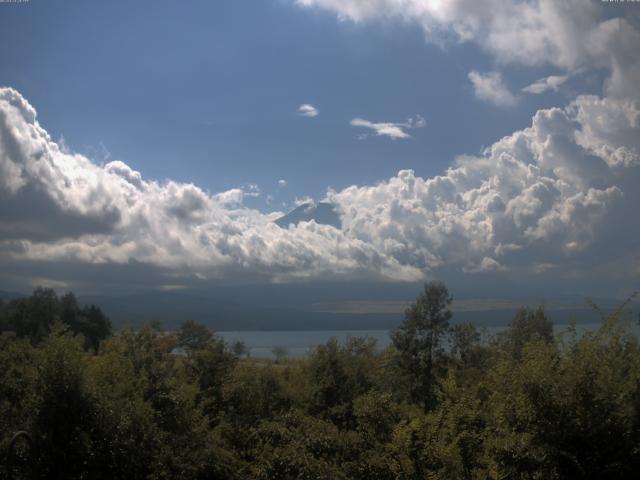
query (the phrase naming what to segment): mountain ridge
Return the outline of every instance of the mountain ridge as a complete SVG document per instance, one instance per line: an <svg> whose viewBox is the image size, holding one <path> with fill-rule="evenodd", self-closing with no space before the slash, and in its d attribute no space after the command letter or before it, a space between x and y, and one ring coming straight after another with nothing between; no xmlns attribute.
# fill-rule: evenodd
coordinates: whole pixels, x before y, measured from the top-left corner
<svg viewBox="0 0 640 480"><path fill-rule="evenodd" d="M280 228L287 228L291 224L297 225L299 223L305 221L314 221L319 224L329 225L341 230L341 221L340 217L336 211L333 204L326 202L307 202L300 205L290 212L274 221Z"/></svg>

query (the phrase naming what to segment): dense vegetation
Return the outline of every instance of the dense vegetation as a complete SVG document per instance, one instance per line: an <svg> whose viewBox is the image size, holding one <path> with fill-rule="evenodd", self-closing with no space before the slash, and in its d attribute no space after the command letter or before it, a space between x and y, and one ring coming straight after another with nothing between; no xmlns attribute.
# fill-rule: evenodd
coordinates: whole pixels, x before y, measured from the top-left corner
<svg viewBox="0 0 640 480"><path fill-rule="evenodd" d="M0 305L0 448L4 453L14 431L26 430L35 441L35 458L25 467L35 467L38 478L97 479L474 479L636 478L640 467L640 348L622 308L607 317L597 331L578 336L572 327L556 338L543 309L521 309L503 335L483 340L472 324L449 325L451 296L443 284L429 283L392 337L393 346L380 352L371 339L353 338L345 346L330 340L303 359L256 360L245 357L242 345L229 346L202 325L187 321L179 332L163 332L153 326L110 332L109 322L97 307L80 307L71 293L59 298L51 290L37 289L31 297Z"/></svg>

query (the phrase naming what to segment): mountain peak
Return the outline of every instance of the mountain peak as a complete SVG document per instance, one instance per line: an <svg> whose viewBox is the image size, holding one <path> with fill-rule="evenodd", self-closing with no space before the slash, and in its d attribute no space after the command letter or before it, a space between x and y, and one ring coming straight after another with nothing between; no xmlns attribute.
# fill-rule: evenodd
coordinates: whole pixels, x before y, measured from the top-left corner
<svg viewBox="0 0 640 480"><path fill-rule="evenodd" d="M330 225L339 229L341 228L341 220L333 205L326 202L314 202L310 201L300 205L287 214L275 220L275 223L282 228L286 228L291 224L297 225L300 222L313 220L319 224Z"/></svg>

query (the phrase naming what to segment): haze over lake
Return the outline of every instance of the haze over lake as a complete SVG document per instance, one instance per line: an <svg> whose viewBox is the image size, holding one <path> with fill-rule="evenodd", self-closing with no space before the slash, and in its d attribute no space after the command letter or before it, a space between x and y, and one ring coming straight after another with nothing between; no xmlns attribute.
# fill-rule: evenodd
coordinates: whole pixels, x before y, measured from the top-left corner
<svg viewBox="0 0 640 480"><path fill-rule="evenodd" d="M375 340L378 348L383 349L391 344L390 334L392 330L326 330L324 331L225 331L217 332L225 341L231 344L238 341L243 342L247 348L249 355L256 358L276 358L273 349L279 347L284 348L285 356L290 358L304 357L314 350L318 345L326 343L329 339L336 338L342 345L351 337L371 338ZM587 332L594 332L601 326L602 322L576 323L576 334L581 335ZM506 326L490 326L481 329L484 340L496 335L505 330ZM556 335L568 331L569 323L554 324L554 331ZM640 326L636 323L632 328L633 332L640 337ZM444 342L446 348L449 342Z"/></svg>

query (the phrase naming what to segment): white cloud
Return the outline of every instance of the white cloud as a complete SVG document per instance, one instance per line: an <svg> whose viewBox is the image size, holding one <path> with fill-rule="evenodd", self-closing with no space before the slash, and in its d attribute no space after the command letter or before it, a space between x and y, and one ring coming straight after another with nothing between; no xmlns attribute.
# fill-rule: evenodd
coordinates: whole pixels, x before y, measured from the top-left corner
<svg viewBox="0 0 640 480"><path fill-rule="evenodd" d="M350 125L356 127L360 127L373 130L373 135L380 136L386 136L392 139L406 139L412 137L404 130L416 128L422 128L426 126L426 121L422 116L417 115L414 117L409 117L406 122L400 123L383 122L377 123L359 118L355 118L350 121ZM364 138L368 136L367 134L362 134L359 138Z"/></svg>
<svg viewBox="0 0 640 480"><path fill-rule="evenodd" d="M530 127L498 141L481 157L463 157L443 175L432 178L421 178L412 171L401 171L397 176L375 186L351 187L329 194L329 200L340 207L344 232L375 246L379 251L406 263L432 271L526 270L535 273L533 267L542 263L562 264L567 273L615 258L622 259L639 251L640 226L628 224L635 205L640 204L640 193L634 183L640 182L640 110L637 104L627 101L585 96L579 98L565 109L554 108L537 112Z"/></svg>
<svg viewBox="0 0 640 480"><path fill-rule="evenodd" d="M512 94L504 83L501 74L497 72L480 73L476 71L471 71L468 75L469 80L471 81L474 88L475 96L479 99L500 107L507 107L515 105L517 101L516 97Z"/></svg>
<svg viewBox="0 0 640 480"><path fill-rule="evenodd" d="M297 113L302 116L309 117L311 118L319 115L319 112L313 105L309 104L303 104L299 106Z"/></svg>
<svg viewBox="0 0 640 480"><path fill-rule="evenodd" d="M279 180L278 181L278 186L282 188L283 188L287 187L288 183L287 180L281 179Z"/></svg>
<svg viewBox="0 0 640 480"><path fill-rule="evenodd" d="M314 204L315 202L311 197L307 196L303 196L301 197L296 197L293 203L296 207L306 204Z"/></svg>
<svg viewBox="0 0 640 480"><path fill-rule="evenodd" d="M615 102L595 97L585 97L581 103L582 108L574 109L574 113L582 128L576 132L575 139L577 144L593 155L599 158L614 170L640 166L640 140L630 141L637 136L640 126L640 112L638 108L638 103L630 100L619 100Z"/></svg>
<svg viewBox="0 0 640 480"><path fill-rule="evenodd" d="M589 81L604 72L606 77L601 90L606 97L580 96L566 108L541 110L534 116L532 126L495 143L483 156L463 158L442 176L424 180L408 170L374 187L353 187L333 194L332 198L343 205L343 227L351 234L375 244L378 249L415 265L440 265L440 271L477 271L498 265L512 274L520 268L523 277L547 274L547 281L562 282L561 277L593 279L600 275L600 284L617 282L638 283L640 270L628 266L640 257L638 225L628 220L637 216L640 157L640 122L637 102L640 98L640 33L629 9L613 9L599 1L513 0L296 0L298 6L334 11L343 22L398 21L421 26L427 40L444 48L471 41L489 54L496 66L556 67L561 73L531 83L522 90L532 95L559 88L570 77L581 77ZM513 104L516 99L499 78L475 73L475 90L479 97L503 105ZM540 265L554 265L551 270Z"/></svg>
<svg viewBox="0 0 640 480"><path fill-rule="evenodd" d="M151 267L172 274L163 284L183 284L181 278L232 279L287 281L303 278L380 279L412 280L453 272L539 278L547 273L540 265L555 265L544 281L563 282L563 275L612 285L639 280L637 269L625 268L628 258L640 258L640 225L634 221L640 200L640 107L632 100L580 96L566 108L541 109L533 117L531 126L495 142L482 156L462 157L440 177L424 178L407 169L376 185L351 187L326 193L341 215L342 230L308 221L284 230L272 223L279 213L265 215L241 204L245 195L257 189L249 186L211 195L192 184L151 182L119 160L100 167L81 155L63 152L36 120L35 109L15 90L0 88L0 261L4 272L17 261L41 268L29 276L53 278L55 262L83 266L126 266L130 270Z"/></svg>
<svg viewBox="0 0 640 480"><path fill-rule="evenodd" d="M529 66L551 65L572 72L582 69L591 70L606 69L610 74L603 88L607 94L638 98L640 78L640 58L637 54L640 43L640 31L624 18L610 18L615 12L599 1L571 0L560 2L556 0L533 0L525 2L517 0L441 0L437 1L407 0L296 0L297 5L324 9L337 13L340 19L361 22L373 20L397 20L420 25L428 41L442 45L461 42L474 42L494 57L499 64L517 64Z"/></svg>
<svg viewBox="0 0 640 480"><path fill-rule="evenodd" d="M169 181L165 184L149 181L122 161L113 161L102 167L77 154L64 153L38 123L34 108L15 90L4 88L0 90L0 259L4 263L18 261L113 265L147 265L192 276L203 275L209 279L233 277L273 280L284 280L297 278L368 277L394 279L417 279L421 274L415 267L401 265L392 257L383 257L371 246L327 225L305 224L285 230L272 223L276 215L266 215L241 205L245 196L259 194L259 188L253 184L210 195L194 185Z"/></svg>
<svg viewBox="0 0 640 480"><path fill-rule="evenodd" d="M471 264L463 267L463 272L468 273L477 273L497 271L503 271L508 270L493 258L489 257L485 257L477 264Z"/></svg>
<svg viewBox="0 0 640 480"><path fill-rule="evenodd" d="M224 192L219 193L213 196L213 199L218 203L222 205L238 205L242 204L245 194L243 190L239 188L235 188Z"/></svg>
<svg viewBox="0 0 640 480"><path fill-rule="evenodd" d="M569 77L568 75L552 75L538 80L522 89L523 92L531 94L541 94L551 90L558 91L559 87L567 81Z"/></svg>
<svg viewBox="0 0 640 480"><path fill-rule="evenodd" d="M218 203L225 206L232 205L241 205L246 197L257 197L261 195L261 192L259 188L256 184L249 184L242 188L235 188L213 195L211 198ZM194 198L201 197L203 205L205 202L204 198L208 196L202 192L198 188L193 185L189 185L191 193ZM194 206L193 201L186 206L186 210L193 210ZM178 185L171 182L167 185L169 186ZM139 172L135 172L139 178L140 176ZM111 169L108 164L105 168Z"/></svg>
<svg viewBox="0 0 640 480"><path fill-rule="evenodd" d="M350 125L357 127L361 127L373 130L377 136L387 136L393 139L401 139L410 138L410 135L403 130L404 125L393 123L384 122L380 123L376 123L359 118L355 118L350 121Z"/></svg>

